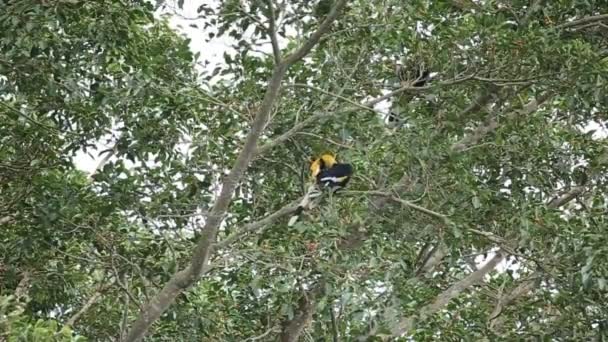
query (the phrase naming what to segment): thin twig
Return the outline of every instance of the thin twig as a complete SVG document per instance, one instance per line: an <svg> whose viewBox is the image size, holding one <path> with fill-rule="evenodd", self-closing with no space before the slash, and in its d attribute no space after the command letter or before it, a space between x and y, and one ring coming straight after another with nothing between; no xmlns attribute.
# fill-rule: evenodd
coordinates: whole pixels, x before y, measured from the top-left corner
<svg viewBox="0 0 608 342"><path fill-rule="evenodd" d="M295 84L286 85L286 87L307 88L333 97L341 100L350 104L355 108L363 109L367 111L378 112L374 108L369 106L363 105L355 101L334 93L328 91L317 87L299 83L293 83Z"/></svg>
<svg viewBox="0 0 608 342"><path fill-rule="evenodd" d="M409 201L400 198L391 193L380 191L345 191L344 194L366 194L374 196L379 196L386 197L393 201L420 212L432 217L439 219L446 224L452 224L451 220L445 215L426 208L415 204Z"/></svg>
<svg viewBox="0 0 608 342"><path fill-rule="evenodd" d="M313 133L307 132L296 132L296 134L300 135L304 135L314 137L321 140L324 140L329 143L334 145L348 149L352 149L353 147L349 145L342 144L326 137L323 137L319 135Z"/></svg>

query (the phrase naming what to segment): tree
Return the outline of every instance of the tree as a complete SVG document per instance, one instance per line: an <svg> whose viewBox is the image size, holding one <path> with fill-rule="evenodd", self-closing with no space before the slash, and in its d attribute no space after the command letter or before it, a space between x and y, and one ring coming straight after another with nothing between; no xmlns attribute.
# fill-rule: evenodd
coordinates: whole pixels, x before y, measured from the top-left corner
<svg viewBox="0 0 608 342"><path fill-rule="evenodd" d="M194 26L207 38L231 37L235 48L215 70L196 75L194 65L207 57L190 53L187 40L174 33L163 19L153 18L150 4L108 2L6 2L2 8L0 50L3 100L0 104L2 143L0 219L4 230L1 288L24 302L13 319L1 321L11 339L43 322L48 337L63 328L65 338L137 340L266 340L297 341L306 335L318 340L453 339L528 339L548 336L571 340L601 339L606 333L606 192L606 88L608 6L600 1L527 2L345 1L310 3L221 1L216 9L201 4ZM322 197L293 228L286 224L307 190L307 159L328 150L354 165L356 173L346 192ZM107 145L102 162L90 178L74 168L72 156L101 142ZM421 64L431 77L424 85L414 79ZM387 106L398 120L386 124Z"/></svg>

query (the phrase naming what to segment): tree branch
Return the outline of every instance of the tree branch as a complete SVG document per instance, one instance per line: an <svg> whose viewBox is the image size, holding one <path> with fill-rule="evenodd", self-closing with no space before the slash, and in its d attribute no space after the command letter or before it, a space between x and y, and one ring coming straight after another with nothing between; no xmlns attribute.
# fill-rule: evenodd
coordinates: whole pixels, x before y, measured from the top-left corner
<svg viewBox="0 0 608 342"><path fill-rule="evenodd" d="M315 308L316 301L323 293L325 283L321 280L311 289L307 291L303 291L293 318L283 323L283 328L279 340L282 342L297 342L300 336L307 326L311 323Z"/></svg>
<svg viewBox="0 0 608 342"><path fill-rule="evenodd" d="M432 217L440 220L447 224L452 224L451 220L445 215L426 208L415 204L409 201L402 199L398 197L393 194L381 191L344 191L345 194L368 194L373 196L377 196L386 197L393 201L415 210Z"/></svg>
<svg viewBox="0 0 608 342"><path fill-rule="evenodd" d="M495 307L488 317L489 327L493 330L499 330L504 323L505 320L497 319L500 315L505 307L510 305L517 299L528 294L529 292L533 290L537 281L541 275L539 270L527 279L523 281L507 295L500 297ZM585 191L585 186L579 186L573 188L569 191L559 196L555 196L547 205L549 208L556 209L570 202Z"/></svg>
<svg viewBox="0 0 608 342"><path fill-rule="evenodd" d="M485 265L454 284L437 296L433 302L425 306L419 310L419 314L415 316L406 317L400 320L395 326L391 328L391 335L394 337L399 337L406 333L413 328L416 320L423 321L431 315L436 313L445 306L453 299L472 286L482 281L484 276L493 271L498 264L504 259L504 254L502 251L498 251Z"/></svg>
<svg viewBox="0 0 608 342"><path fill-rule="evenodd" d="M462 118L470 113L475 112L479 110L490 102L494 97L496 93L496 89L489 89L484 88L472 102L465 108L456 115L457 118Z"/></svg>
<svg viewBox="0 0 608 342"><path fill-rule="evenodd" d="M371 100L365 102L361 104L357 104L342 110L335 112L319 111L300 122L296 124L286 132L282 134L258 148L256 155L260 155L275 147L291 138L304 128L317 122L324 117L337 116L350 112L358 108L371 111L376 112L373 106L403 92L410 91L423 91L433 88L430 86L421 87L405 86ZM440 83L435 86L445 86L460 83L473 78L473 75L456 79ZM342 97L342 99L350 103L355 101ZM316 88L322 92L327 93L326 91Z"/></svg>
<svg viewBox="0 0 608 342"><path fill-rule="evenodd" d="M314 46L328 29L346 3L346 0L339 0L330 12L328 16L310 38L297 50L274 68L272 75L269 80L265 95L243 147L236 160L233 167L223 182L221 191L206 219L204 225L201 229L201 236L195 248L189 265L173 275L160 292L155 295L147 304L131 327L126 339L127 342L141 341L151 326L172 303L178 295L191 286L201 277L208 262L217 236L218 229L231 202L234 191L256 153L257 141L267 124L273 107L278 97L282 80L288 68L306 55Z"/></svg>
<svg viewBox="0 0 608 342"><path fill-rule="evenodd" d="M590 16L575 20L555 26L556 29L562 29L585 24L602 21L604 20L608 20L608 14L599 14L601 15Z"/></svg>
<svg viewBox="0 0 608 342"><path fill-rule="evenodd" d="M492 113L486 117L485 123L479 126L469 134L464 137L456 143L452 145L451 150L454 152L462 152L477 144L487 135L497 129L499 125L497 119L497 114ZM506 119L513 119L518 116L528 115L536 111L540 105L550 98L551 95L547 92L538 98L534 98L520 109L514 110L505 115Z"/></svg>
<svg viewBox="0 0 608 342"><path fill-rule="evenodd" d="M553 209L558 208L566 204L571 201L575 198L580 195L585 191L585 187L583 186L578 186L573 188L567 192L557 197L554 197L547 205L548 207Z"/></svg>
<svg viewBox="0 0 608 342"><path fill-rule="evenodd" d="M236 232L216 243L213 248L217 250L225 247L240 239L249 233L253 232L262 228L269 225L276 220L282 217L290 214L294 212L298 209L301 199L301 198L297 200L292 202L273 213L257 221L248 224L244 226Z"/></svg>
<svg viewBox="0 0 608 342"><path fill-rule="evenodd" d="M284 61L285 65L289 66L295 63L304 57L318 42L324 33L328 31L334 21L338 16L341 11L346 4L348 0L338 0L332 8L327 16L320 26L302 46L292 54L287 56Z"/></svg>
<svg viewBox="0 0 608 342"><path fill-rule="evenodd" d="M269 8L270 17L269 15L269 31L275 64L276 65L281 64L281 58L280 49L277 36L276 27L275 12L273 4L273 0L266 0Z"/></svg>
<svg viewBox="0 0 608 342"><path fill-rule="evenodd" d="M286 85L286 87L304 88L313 90L333 97L348 103L352 105L354 110L356 108L373 112L378 114L378 111L373 108L365 104L360 104L355 101L337 94L333 93L317 87L299 83L293 83L295 84Z"/></svg>
<svg viewBox="0 0 608 342"><path fill-rule="evenodd" d="M540 272L535 272L534 274L521 282L520 284L507 294L500 296L495 307L492 312L488 317L487 321L489 324L489 328L493 330L498 330L500 326L504 323L502 320L497 319L500 315L505 307L510 305L516 300L520 297L525 295L535 287L537 283L540 278Z"/></svg>
<svg viewBox="0 0 608 342"><path fill-rule="evenodd" d="M73 327L77 320L89 310L101 297L103 293L107 288L109 286L100 286L87 301L80 310L73 315L66 321L65 325Z"/></svg>

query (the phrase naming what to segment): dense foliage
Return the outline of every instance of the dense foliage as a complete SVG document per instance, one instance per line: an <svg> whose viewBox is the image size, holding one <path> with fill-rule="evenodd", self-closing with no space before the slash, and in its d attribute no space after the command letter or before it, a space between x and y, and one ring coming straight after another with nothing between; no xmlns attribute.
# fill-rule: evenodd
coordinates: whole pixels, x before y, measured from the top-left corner
<svg viewBox="0 0 608 342"><path fill-rule="evenodd" d="M553 337L558 340L589 340L608 335L607 145L605 124L608 102L608 4L604 1L352 0L343 9L309 54L288 67L264 130L220 227L208 264L176 299L147 332L149 341L324 340L388 339L509 340ZM210 51L192 52L186 40L148 3L137 1L8 1L0 2L0 296L0 340L132 340L133 322L144 316L163 286L176 282L206 238L202 226L213 221L212 210L256 122L264 108L267 83L331 14L332 0L314 2L218 1L214 6L180 2L157 2L158 11L171 9L179 17L183 7L196 9L198 17L186 19L198 40L228 41L233 45L219 66L207 67ZM308 159L327 150L354 165L356 173L346 192L324 197L291 228L286 224L293 207L308 187ZM399 78L398 63L406 72L422 65L431 71L431 80L421 87L412 86L415 71ZM84 152L96 157L100 165L90 175L78 169L74 158ZM397 119L387 122L388 111Z"/></svg>

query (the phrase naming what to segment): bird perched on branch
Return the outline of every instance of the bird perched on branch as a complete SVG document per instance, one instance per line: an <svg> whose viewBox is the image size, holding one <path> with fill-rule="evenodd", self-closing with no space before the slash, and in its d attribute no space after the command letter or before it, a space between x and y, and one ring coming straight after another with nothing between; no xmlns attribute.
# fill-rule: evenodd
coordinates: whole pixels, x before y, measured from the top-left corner
<svg viewBox="0 0 608 342"><path fill-rule="evenodd" d="M338 163L334 156L327 154L323 154L322 156L312 161L310 166L311 176L314 182L322 188L329 188L331 192L335 192L340 189L346 186L350 179L353 173L353 169L352 165L344 163ZM298 219L303 210L315 207L319 200L313 201L312 199L320 195L315 185L311 184L308 190L287 225L292 227Z"/></svg>
<svg viewBox="0 0 608 342"><path fill-rule="evenodd" d="M333 191L340 189L347 185L353 173L353 169L351 165L346 163L338 163L335 158L335 157L329 154L323 154L322 156L311 163L310 169L312 178L316 180L319 185L323 187L328 187Z"/></svg>

